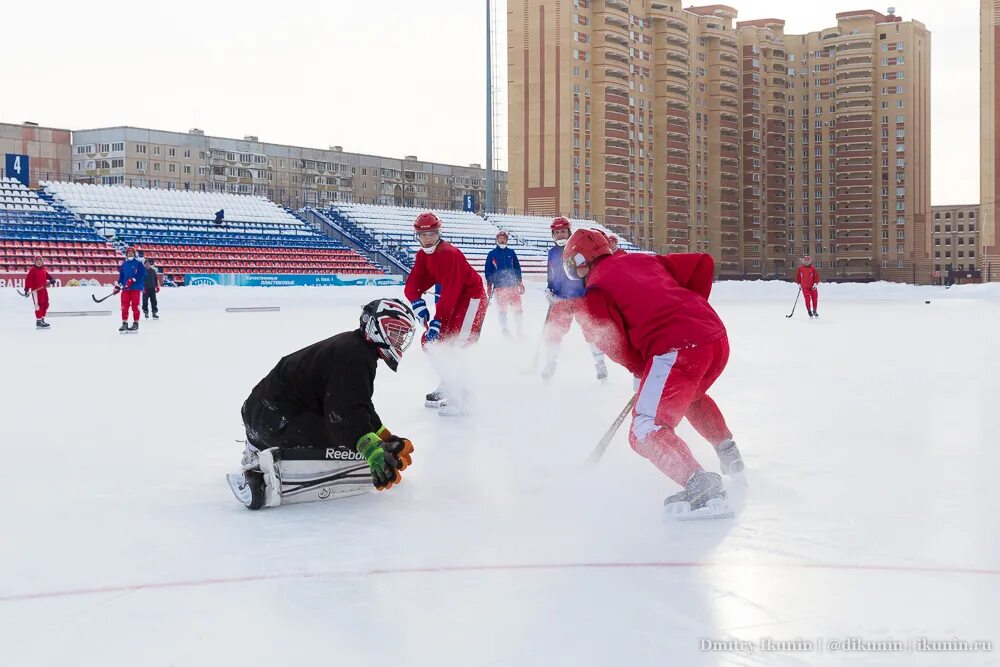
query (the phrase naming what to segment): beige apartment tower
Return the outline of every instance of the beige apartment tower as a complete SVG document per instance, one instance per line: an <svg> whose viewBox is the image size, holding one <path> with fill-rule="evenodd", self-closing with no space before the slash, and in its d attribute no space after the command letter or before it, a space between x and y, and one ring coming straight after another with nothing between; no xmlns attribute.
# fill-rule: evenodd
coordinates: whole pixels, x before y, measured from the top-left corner
<svg viewBox="0 0 1000 667"><path fill-rule="evenodd" d="M997 194L1000 189L1000 155L997 130L1000 117L997 112L998 61L997 54L1000 43L1000 0L980 0L980 175L981 235L980 262L984 280L1000 280L1000 236L997 229Z"/></svg>
<svg viewBox="0 0 1000 667"><path fill-rule="evenodd" d="M930 34L921 23L870 10L838 13L835 26L803 35L786 35L782 18L736 21L738 9L725 5L683 7L678 0L508 0L509 197L512 210L596 218L654 252L705 251L714 255L720 277L790 276L803 254L810 254L827 277L931 281L930 190Z"/></svg>

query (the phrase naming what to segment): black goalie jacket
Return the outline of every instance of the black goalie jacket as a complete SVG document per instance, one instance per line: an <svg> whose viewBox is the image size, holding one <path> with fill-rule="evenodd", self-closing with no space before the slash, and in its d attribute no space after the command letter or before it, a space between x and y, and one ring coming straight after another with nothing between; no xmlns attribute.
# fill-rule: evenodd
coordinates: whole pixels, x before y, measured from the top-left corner
<svg viewBox="0 0 1000 667"><path fill-rule="evenodd" d="M365 340L360 329L336 335L286 356L257 384L243 405L242 413L250 442L259 448L274 447L346 447L353 451L359 438L368 432L376 432L383 426L372 402L378 357L377 349Z"/></svg>

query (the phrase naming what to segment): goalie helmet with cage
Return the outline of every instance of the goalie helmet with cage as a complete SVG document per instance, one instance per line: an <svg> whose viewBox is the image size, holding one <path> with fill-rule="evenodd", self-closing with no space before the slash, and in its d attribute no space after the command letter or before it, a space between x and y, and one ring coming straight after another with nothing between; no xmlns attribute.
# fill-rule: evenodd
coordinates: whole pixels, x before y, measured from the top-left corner
<svg viewBox="0 0 1000 667"><path fill-rule="evenodd" d="M396 371L403 354L413 341L417 325L415 315L409 306L399 299L389 298L372 301L364 307L360 322L360 328L366 340L377 348L379 354L392 371Z"/></svg>

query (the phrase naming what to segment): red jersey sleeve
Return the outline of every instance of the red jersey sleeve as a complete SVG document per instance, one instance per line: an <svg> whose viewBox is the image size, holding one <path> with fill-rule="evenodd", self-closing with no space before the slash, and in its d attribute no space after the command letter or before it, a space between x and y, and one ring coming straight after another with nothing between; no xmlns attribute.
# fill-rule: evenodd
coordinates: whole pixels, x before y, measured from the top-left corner
<svg viewBox="0 0 1000 667"><path fill-rule="evenodd" d="M427 270L427 259L426 254L422 251L418 250L413 268L407 278L404 287L404 296L411 302L418 299L434 285L433 279L429 274Z"/></svg>
<svg viewBox="0 0 1000 667"><path fill-rule="evenodd" d="M660 257L661 261L680 286L694 292L708 301L711 292L714 269L714 261L710 255L703 253L680 253Z"/></svg>
<svg viewBox="0 0 1000 667"><path fill-rule="evenodd" d="M606 293L599 289L588 289L584 295L585 314L580 320L582 326L587 331L588 337L598 348L614 361L627 369L635 376L641 376L644 370L642 357L631 345L626 334L624 321L621 314Z"/></svg>

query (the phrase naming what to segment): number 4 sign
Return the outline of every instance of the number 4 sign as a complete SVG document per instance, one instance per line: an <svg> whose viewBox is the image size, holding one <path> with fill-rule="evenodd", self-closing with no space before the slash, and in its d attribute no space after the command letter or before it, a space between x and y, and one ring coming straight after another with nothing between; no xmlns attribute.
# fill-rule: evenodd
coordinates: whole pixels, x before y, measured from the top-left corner
<svg viewBox="0 0 1000 667"><path fill-rule="evenodd" d="M30 187L30 164L28 155L14 154L5 154L5 174L8 178L12 178L19 181L26 187Z"/></svg>

